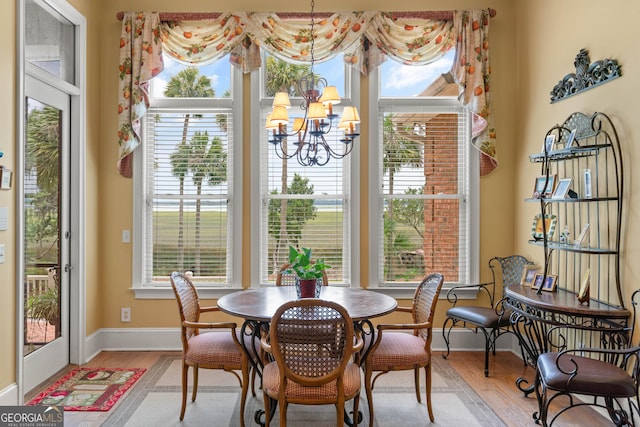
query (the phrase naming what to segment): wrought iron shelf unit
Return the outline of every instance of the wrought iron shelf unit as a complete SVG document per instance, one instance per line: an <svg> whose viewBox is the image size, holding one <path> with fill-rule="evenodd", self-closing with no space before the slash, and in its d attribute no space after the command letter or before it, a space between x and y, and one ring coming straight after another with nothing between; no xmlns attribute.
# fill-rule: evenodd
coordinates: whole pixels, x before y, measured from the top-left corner
<svg viewBox="0 0 640 427"><path fill-rule="evenodd" d="M628 339L630 311L625 308L620 281L620 243L622 226L623 168L619 137L612 120L605 113L595 113L590 116L577 112L572 114L561 124L553 126L544 137L554 137L555 146L548 148L546 143L543 151L529 156L530 163L540 164L540 175L548 180L570 179L573 198L529 197L524 202L539 204L541 216L550 215L556 220L555 235L547 235L547 223L542 221L543 237L529 240L529 244L543 248L544 263L539 272L545 276L556 276L557 288L552 292L520 285L507 287L505 294L505 306L512 311L511 320L515 327L529 363L534 366L539 354L578 346L595 347L615 347ZM589 271L589 300L580 302L577 297ZM533 390L524 379L518 379L518 386L526 395ZM578 243L574 239L581 234L584 239Z"/></svg>

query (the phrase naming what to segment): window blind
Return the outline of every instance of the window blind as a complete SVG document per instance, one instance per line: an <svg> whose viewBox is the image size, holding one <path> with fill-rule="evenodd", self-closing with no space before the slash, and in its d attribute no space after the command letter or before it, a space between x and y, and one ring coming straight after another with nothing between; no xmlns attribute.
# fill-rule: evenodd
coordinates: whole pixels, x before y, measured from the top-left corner
<svg viewBox="0 0 640 427"><path fill-rule="evenodd" d="M198 285L225 285L231 272L230 245L233 216L231 168L233 163L232 154L232 138L233 116L230 109L221 108L185 109L151 108L147 113L145 123L145 165L146 173L145 202L145 257L144 274L146 283L168 284L168 278L172 271L191 271Z"/></svg>
<svg viewBox="0 0 640 427"><path fill-rule="evenodd" d="M348 227L350 214L349 173L348 156L341 160L332 159L324 166L300 166L295 158L284 160L278 157L272 144L265 143L261 154L262 176L261 183L262 205L261 219L262 225L261 277L263 282L274 282L278 269L288 261L288 246L292 245L298 248L307 247L312 249L312 259L322 258L332 267L326 271L331 284L350 284L350 235ZM340 132L334 128L326 139L337 150L343 150ZM261 122L265 121L269 108L263 108ZM290 141L288 149L293 149L294 145ZM292 98L292 106L298 104ZM336 108L336 113L341 114L340 109Z"/></svg>
<svg viewBox="0 0 640 427"><path fill-rule="evenodd" d="M379 217L380 237L379 257L383 273L383 282L395 284L420 281L427 273L441 272L448 282L460 282L468 279L469 209L467 205L469 186L467 175L469 134L468 113L461 108L437 106L438 100L417 99L397 105L390 102L379 110L379 133L381 140L378 165L381 177L379 193L381 212Z"/></svg>

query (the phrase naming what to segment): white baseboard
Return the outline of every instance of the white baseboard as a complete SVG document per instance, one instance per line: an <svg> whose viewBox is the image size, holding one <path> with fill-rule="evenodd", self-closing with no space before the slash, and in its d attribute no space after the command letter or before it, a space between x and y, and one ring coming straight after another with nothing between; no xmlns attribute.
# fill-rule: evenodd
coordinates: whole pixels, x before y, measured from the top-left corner
<svg viewBox="0 0 640 427"><path fill-rule="evenodd" d="M18 389L17 384L14 383L6 387L2 390L0 390L0 406L14 406L18 405Z"/></svg>
<svg viewBox="0 0 640 427"><path fill-rule="evenodd" d="M179 328L112 328L100 330L88 337L85 343L85 360L89 360L97 355L101 351L180 351L182 347ZM450 351L484 351L485 345L485 338L481 332L477 334L470 330L458 328L451 331ZM510 333L498 338L496 351L511 351L520 356L520 351L516 337ZM446 351L446 346L443 338L441 329L433 329L432 351Z"/></svg>
<svg viewBox="0 0 640 427"><path fill-rule="evenodd" d="M454 328L450 333L450 351L484 351L486 342L484 334L480 331L477 333L471 330L463 328ZM521 353L517 337L513 334L509 333L503 335L497 339L496 346L496 351L509 351L521 357ZM446 351L446 345L442 333L442 329L433 329L432 351Z"/></svg>
<svg viewBox="0 0 640 427"><path fill-rule="evenodd" d="M86 360L89 360L101 351L180 351L182 346L179 328L112 328L108 329L102 329L88 338L86 344L86 354L91 356Z"/></svg>

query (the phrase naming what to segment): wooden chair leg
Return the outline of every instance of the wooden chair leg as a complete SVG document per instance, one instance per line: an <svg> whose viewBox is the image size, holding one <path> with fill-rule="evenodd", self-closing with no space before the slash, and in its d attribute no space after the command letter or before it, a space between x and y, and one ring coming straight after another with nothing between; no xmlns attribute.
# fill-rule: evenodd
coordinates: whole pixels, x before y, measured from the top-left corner
<svg viewBox="0 0 640 427"><path fill-rule="evenodd" d="M431 364L425 367L425 376L426 398L426 402L430 420L433 424L434 420L434 416L432 408L431 395Z"/></svg>
<svg viewBox="0 0 640 427"><path fill-rule="evenodd" d="M198 387L198 379L199 369L197 365L193 366L194 372L193 377L194 381L192 393L192 402L196 400L197 393Z"/></svg>
<svg viewBox="0 0 640 427"><path fill-rule="evenodd" d="M373 385L371 381L372 370L365 365L365 388L368 405L369 411L369 427L373 427L374 419L374 413L373 404L372 391Z"/></svg>
<svg viewBox="0 0 640 427"><path fill-rule="evenodd" d="M344 416L345 412L344 407L345 409L344 399L339 399L335 406L336 408L336 426L338 427L342 427L344 424Z"/></svg>
<svg viewBox="0 0 640 427"><path fill-rule="evenodd" d="M272 417L271 412L270 398L267 393L263 390L263 398L265 413L265 427L269 427L270 425L270 421Z"/></svg>
<svg viewBox="0 0 640 427"><path fill-rule="evenodd" d="M278 404L280 408L280 427L286 427L287 422L286 420L286 416L288 407L288 403L282 399L282 400L278 402Z"/></svg>
<svg viewBox="0 0 640 427"><path fill-rule="evenodd" d="M419 378L420 374L420 369L418 368L414 368L414 381L416 396L418 402L421 403L420 386L420 382Z"/></svg>
<svg viewBox="0 0 640 427"><path fill-rule="evenodd" d="M185 363L183 361L182 370L182 402L180 415L179 419L182 421L184 419L185 409L186 411L187 388L187 383L188 383L187 379L189 366Z"/></svg>
<svg viewBox="0 0 640 427"><path fill-rule="evenodd" d="M247 363L243 363L242 368L242 394L241 398L240 419L240 426L243 427L245 426L244 420L246 399L247 397L249 385L249 371L248 360Z"/></svg>
<svg viewBox="0 0 640 427"><path fill-rule="evenodd" d="M358 424L359 420L359 407L360 393L357 393L353 400L353 425L355 426Z"/></svg>

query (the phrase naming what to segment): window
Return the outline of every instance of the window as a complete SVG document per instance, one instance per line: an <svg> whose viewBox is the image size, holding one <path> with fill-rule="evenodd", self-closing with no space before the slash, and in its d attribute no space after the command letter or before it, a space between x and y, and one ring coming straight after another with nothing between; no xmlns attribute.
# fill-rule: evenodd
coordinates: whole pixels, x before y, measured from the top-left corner
<svg viewBox="0 0 640 427"><path fill-rule="evenodd" d="M388 61L372 77L371 100L371 172L370 199L372 250L371 275L373 282L372 287L397 288L420 282L425 275L434 272L442 273L447 283L468 283L478 274L472 270L475 248L471 242L476 230L477 205L475 198L478 178L470 142L470 115L456 99L457 87L444 73L450 69L453 51L439 60L427 66L415 67Z"/></svg>
<svg viewBox="0 0 640 427"><path fill-rule="evenodd" d="M260 207L260 215L253 216L254 228L259 236L252 258L258 260L252 272L252 283L273 284L279 268L288 261L288 245L312 248L312 258L323 258L331 267L327 272L330 284L349 286L354 283L352 256L353 244L358 235L352 223L355 209L351 187L357 183L351 161L358 156L359 137L354 143L352 152L342 159L332 159L324 166L301 166L295 157L287 160L280 158L265 128L267 116L271 111L274 93L289 90L291 102L289 118L305 116L300 106L302 101L295 89L295 82L310 71L309 66L290 64L267 55L259 83L254 84L262 94L256 115L258 119L253 129L260 138L258 154L254 160L258 167L251 170L259 170L253 187L260 190L255 194L255 205ZM353 105L352 74L345 66L341 55L321 64L314 64L314 72L327 80L329 85L337 86L342 102L334 107L334 113L340 115L344 106ZM339 151L345 149L335 120L332 130L326 139L333 148ZM272 85L274 73L289 76L288 80L277 87ZM288 154L293 152L293 136L288 138Z"/></svg>
<svg viewBox="0 0 640 427"><path fill-rule="evenodd" d="M165 55L165 71L151 81L151 106L145 115L142 148L135 154L141 173L134 177L136 184L134 230L142 230L134 239L135 246L134 279L135 287L145 289L169 288L169 275L175 270L192 272L195 284L202 290L210 290L241 287L239 269L234 260L238 259L241 224L236 212L240 212L239 181L236 150L241 137L238 132L242 127L237 99L241 99L237 75L226 57L211 64L198 67L180 65Z"/></svg>

